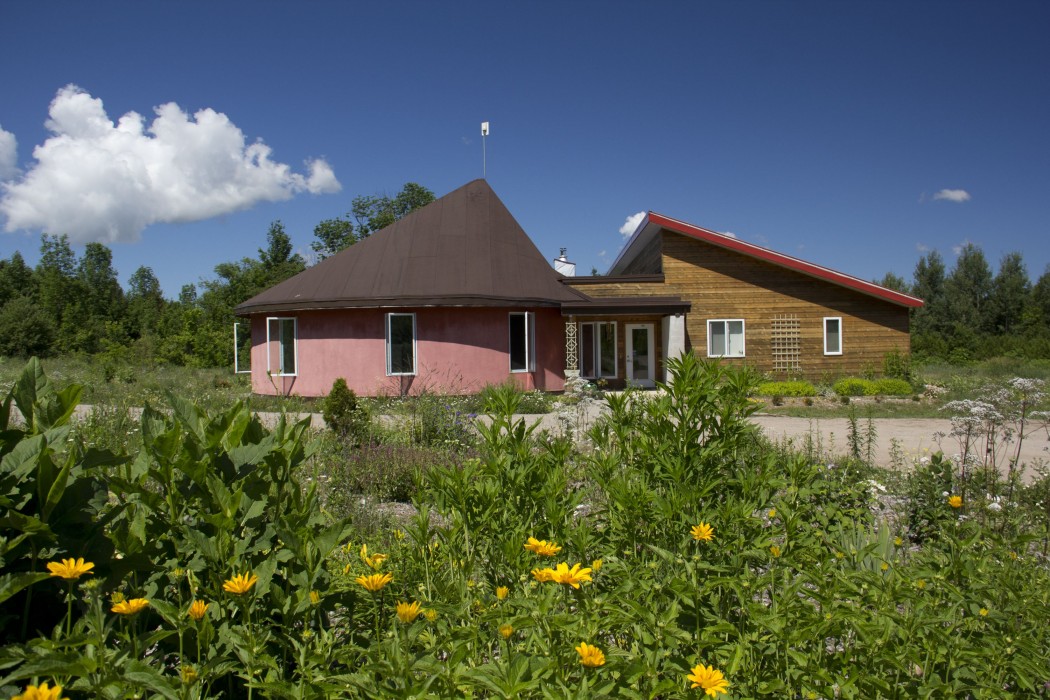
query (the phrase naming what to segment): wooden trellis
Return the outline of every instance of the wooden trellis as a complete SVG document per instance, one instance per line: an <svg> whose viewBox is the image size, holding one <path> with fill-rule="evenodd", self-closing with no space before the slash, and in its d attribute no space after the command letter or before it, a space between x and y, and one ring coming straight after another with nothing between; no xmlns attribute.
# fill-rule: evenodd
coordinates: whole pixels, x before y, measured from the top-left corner
<svg viewBox="0 0 1050 700"><path fill-rule="evenodd" d="M771 345L774 372L795 373L801 372L801 324L797 315L791 314L775 315L771 321Z"/></svg>

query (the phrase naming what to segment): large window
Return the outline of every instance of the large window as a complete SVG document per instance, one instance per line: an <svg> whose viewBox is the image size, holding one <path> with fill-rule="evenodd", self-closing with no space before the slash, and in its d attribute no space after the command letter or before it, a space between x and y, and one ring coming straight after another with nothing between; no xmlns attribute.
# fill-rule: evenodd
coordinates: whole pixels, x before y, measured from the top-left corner
<svg viewBox="0 0 1050 700"><path fill-rule="evenodd" d="M842 355L842 326L841 317L826 317L823 319L824 325L824 355Z"/></svg>
<svg viewBox="0 0 1050 700"><path fill-rule="evenodd" d="M616 322L587 322L580 324L580 339L579 343L581 376L590 378L613 377L617 376L616 336Z"/></svg>
<svg viewBox="0 0 1050 700"><path fill-rule="evenodd" d="M293 317L267 317L267 369L269 373L279 376L297 376L297 320Z"/></svg>
<svg viewBox="0 0 1050 700"><path fill-rule="evenodd" d="M534 313L529 312L525 313L509 313L509 340L510 372L535 372L535 344Z"/></svg>
<svg viewBox="0 0 1050 700"><path fill-rule="evenodd" d="M416 339L415 314L407 313L388 313L386 317L386 349L387 375L416 375Z"/></svg>
<svg viewBox="0 0 1050 700"><path fill-rule="evenodd" d="M743 319L719 319L707 321L708 335L708 357L745 357L744 324Z"/></svg>

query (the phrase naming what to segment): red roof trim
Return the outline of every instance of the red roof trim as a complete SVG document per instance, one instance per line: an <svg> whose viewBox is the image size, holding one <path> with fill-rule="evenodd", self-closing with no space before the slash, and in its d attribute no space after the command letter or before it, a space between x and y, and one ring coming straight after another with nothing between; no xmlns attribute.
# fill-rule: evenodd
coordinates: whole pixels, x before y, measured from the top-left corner
<svg viewBox="0 0 1050 700"><path fill-rule="evenodd" d="M648 218L650 222L667 229L725 248L821 279L826 280L893 303L914 308L924 306L922 300L852 276L768 249L649 211Z"/></svg>

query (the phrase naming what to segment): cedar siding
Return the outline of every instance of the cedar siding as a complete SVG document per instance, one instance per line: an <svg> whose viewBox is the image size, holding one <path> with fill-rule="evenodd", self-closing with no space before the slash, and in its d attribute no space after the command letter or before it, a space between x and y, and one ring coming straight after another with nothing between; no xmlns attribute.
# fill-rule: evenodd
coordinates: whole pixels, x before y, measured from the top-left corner
<svg viewBox="0 0 1050 700"><path fill-rule="evenodd" d="M592 298L621 297L677 296L693 305L686 317L686 347L702 357L707 357L707 321L719 319L744 319L745 357L723 358L722 362L747 365L775 376L801 375L813 379L859 374L870 370L881 371L884 354L895 349L905 353L910 351L909 308L853 289L664 228L621 268L624 274L566 281ZM775 316L797 319L798 370L775 371L772 337ZM824 355L824 318L841 317L841 355Z"/></svg>

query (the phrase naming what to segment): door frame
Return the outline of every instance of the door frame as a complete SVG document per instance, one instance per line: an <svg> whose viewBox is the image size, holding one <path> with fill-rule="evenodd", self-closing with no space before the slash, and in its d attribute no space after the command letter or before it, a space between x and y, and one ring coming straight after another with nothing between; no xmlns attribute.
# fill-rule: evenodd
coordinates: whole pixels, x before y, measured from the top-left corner
<svg viewBox="0 0 1050 700"><path fill-rule="evenodd" d="M638 386L646 388L655 388L655 380L656 361L655 350L655 323L633 323L625 325L625 356L625 379L628 386ZM647 333L647 351L649 359L647 371L647 376L643 379L634 378L634 360L633 333L634 329L645 329Z"/></svg>

